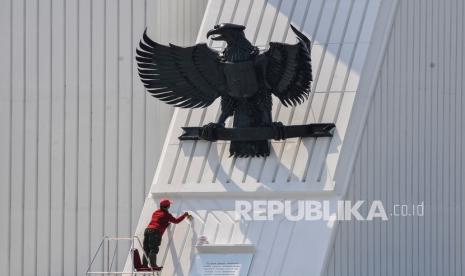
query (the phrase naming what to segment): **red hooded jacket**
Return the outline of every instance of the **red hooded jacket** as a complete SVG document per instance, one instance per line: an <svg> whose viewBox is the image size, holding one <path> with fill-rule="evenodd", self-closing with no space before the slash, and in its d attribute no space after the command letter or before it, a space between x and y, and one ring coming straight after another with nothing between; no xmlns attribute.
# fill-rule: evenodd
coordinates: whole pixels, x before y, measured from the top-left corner
<svg viewBox="0 0 465 276"><path fill-rule="evenodd" d="M169 225L170 223L174 223L177 224L183 220L187 217L187 213L185 213L179 217L177 218L176 218L170 214L167 210L159 209L152 214L152 218L151 221L147 227L147 228L158 229L162 235L166 229Z"/></svg>

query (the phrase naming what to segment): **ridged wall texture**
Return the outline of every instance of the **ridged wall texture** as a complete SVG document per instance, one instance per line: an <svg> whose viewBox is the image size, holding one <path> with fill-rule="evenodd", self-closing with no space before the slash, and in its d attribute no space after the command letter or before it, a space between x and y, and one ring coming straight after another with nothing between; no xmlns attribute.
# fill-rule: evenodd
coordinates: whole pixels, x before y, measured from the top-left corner
<svg viewBox="0 0 465 276"><path fill-rule="evenodd" d="M431 0L399 1L392 31L378 79L346 198L350 200L382 200L389 217L388 221L363 222L359 221L341 222L325 275L329 276L338 275L465 275L465 216L463 200L465 196L465 147L463 143L465 139L464 82L465 3L460 0L435 1ZM391 217L395 204L408 204L410 213L413 205L424 203L424 216ZM366 211L367 204L361 210Z"/></svg>
<svg viewBox="0 0 465 276"><path fill-rule="evenodd" d="M244 244L253 245L256 249L248 275L320 275L324 260L330 246L332 222L324 221L291 221L281 217L268 221L250 221L235 219L235 200L284 199L292 201L293 211L297 206L297 199L333 200L336 196L338 186L335 177L342 153L353 149L353 144L345 141L354 124L348 123L352 116L365 106L356 105L357 100L367 97L366 92L359 87L367 81L366 71L373 67L373 52L380 64L382 59L378 49L372 50L379 36L384 37L385 18L392 5L390 1L372 0L254 0L210 0L198 38L198 42L207 42L212 47L218 49L224 47L224 43L207 41L206 34L218 22L230 22L246 25L245 33L247 38L265 51L271 41L291 43L296 43L296 36L289 27L291 23L310 37L313 42L312 51L313 73L312 93L307 101L295 108L284 108L275 97L273 104L273 119L288 124L334 122L336 126L334 137L306 138L272 142L271 156L264 158L229 158L229 143L222 141L212 143L205 141L178 141L182 126L199 126L216 120L219 115L219 101L206 108L193 110L176 109L161 159L150 191L152 195L147 198L135 234L142 238L153 211L157 208L159 198L168 196L176 201L171 211L176 215L189 211L195 220L171 226L166 232L160 248L158 263L164 267L161 275L188 275L197 253L195 247L198 237L205 236L211 245L224 245Z"/></svg>
<svg viewBox="0 0 465 276"><path fill-rule="evenodd" d="M358 85L372 35L373 28L381 1L377 0L360 0L348 1L340 0L316 1L294 0L259 0L253 1L225 0L211 1L199 36L199 42L205 41L207 31L218 22L230 22L246 25L245 35L253 44L265 51L270 41L296 44L296 37L289 27L292 23L313 40L312 49L313 77L312 92L308 99L302 104L292 108L286 108L273 96L273 121L280 121L287 125L313 123L336 123L336 130L333 138L324 137L303 139L299 138L288 139L284 141L273 141L270 156L266 158L229 158L229 142L221 141L210 143L203 141L180 141L176 138L182 134L181 126L200 126L217 120L220 108L218 99L209 108L191 110L181 109L175 110L172 128L166 144L165 155L154 181L153 192L230 191L256 191L262 189L274 191L330 191L334 189L334 173L342 146ZM211 47L220 49L225 46L220 42L207 41ZM231 118L225 123L231 126Z"/></svg>
<svg viewBox="0 0 465 276"><path fill-rule="evenodd" d="M171 42L183 45L194 43L208 1L116 0L0 0L0 209L0 275L84 275L91 258L104 235L130 236L133 232L152 180L172 113L172 109L147 96L138 77L134 60L135 48L147 24L151 37L164 43ZM125 258L127 252L122 249L116 257Z"/></svg>

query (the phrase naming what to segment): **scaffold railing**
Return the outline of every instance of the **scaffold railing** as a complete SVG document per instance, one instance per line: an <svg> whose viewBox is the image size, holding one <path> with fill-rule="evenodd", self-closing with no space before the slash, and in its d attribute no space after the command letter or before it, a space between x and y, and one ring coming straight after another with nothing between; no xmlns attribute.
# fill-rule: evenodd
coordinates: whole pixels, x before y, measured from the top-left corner
<svg viewBox="0 0 465 276"><path fill-rule="evenodd" d="M134 250L136 249L141 252L143 257L148 258L144 250L141 242L138 236L126 237L116 237L104 236L96 251L86 272L86 276L97 275L144 275L159 276L159 271L137 271L134 264ZM126 245L130 242L127 254L130 259L126 264L131 264L128 266L124 266L122 271L113 271L115 268L115 260L121 241L126 241ZM100 255L101 259L99 264L97 266L96 262Z"/></svg>

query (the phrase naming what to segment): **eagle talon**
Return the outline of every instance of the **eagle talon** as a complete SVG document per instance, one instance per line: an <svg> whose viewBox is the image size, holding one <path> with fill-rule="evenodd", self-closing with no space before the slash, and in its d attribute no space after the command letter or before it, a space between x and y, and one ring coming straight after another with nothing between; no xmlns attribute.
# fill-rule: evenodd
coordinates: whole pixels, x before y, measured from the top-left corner
<svg viewBox="0 0 465 276"><path fill-rule="evenodd" d="M213 142L216 141L217 141L216 129L220 128L224 128L224 125L217 123L210 123L208 124L203 126L202 128L201 135L200 135L202 139Z"/></svg>

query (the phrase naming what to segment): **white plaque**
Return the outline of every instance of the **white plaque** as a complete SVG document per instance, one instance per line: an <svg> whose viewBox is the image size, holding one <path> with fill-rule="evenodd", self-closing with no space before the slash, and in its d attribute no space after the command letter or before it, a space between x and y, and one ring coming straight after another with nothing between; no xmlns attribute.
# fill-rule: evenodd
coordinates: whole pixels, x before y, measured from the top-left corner
<svg viewBox="0 0 465 276"><path fill-rule="evenodd" d="M252 253L201 253L196 256L194 262L193 267L191 271L190 276L247 276L249 270L253 255Z"/></svg>

